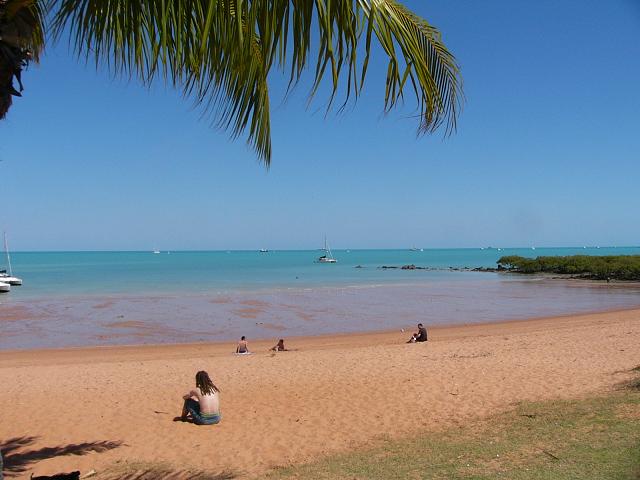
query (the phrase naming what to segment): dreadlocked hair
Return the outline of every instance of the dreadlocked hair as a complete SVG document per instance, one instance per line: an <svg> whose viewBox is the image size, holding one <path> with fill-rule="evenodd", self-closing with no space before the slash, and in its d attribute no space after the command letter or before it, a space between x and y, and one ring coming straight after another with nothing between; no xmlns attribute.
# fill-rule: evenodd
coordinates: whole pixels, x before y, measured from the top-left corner
<svg viewBox="0 0 640 480"><path fill-rule="evenodd" d="M203 395L210 395L214 393L219 391L218 387L212 382L207 372L205 371L199 371L196 375L196 387L199 388Z"/></svg>

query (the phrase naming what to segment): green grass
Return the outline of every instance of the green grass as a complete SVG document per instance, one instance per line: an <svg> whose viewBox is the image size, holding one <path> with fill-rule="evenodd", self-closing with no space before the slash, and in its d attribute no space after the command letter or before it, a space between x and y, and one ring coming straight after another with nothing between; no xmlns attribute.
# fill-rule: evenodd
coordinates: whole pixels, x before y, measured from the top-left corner
<svg viewBox="0 0 640 480"><path fill-rule="evenodd" d="M329 457L316 463L275 470L269 475L269 479L447 479L489 479L566 480L570 479L609 480L640 480L640 395L629 382L627 390L609 396L584 400L520 404L515 410L469 426L401 441L387 441L373 449Z"/></svg>

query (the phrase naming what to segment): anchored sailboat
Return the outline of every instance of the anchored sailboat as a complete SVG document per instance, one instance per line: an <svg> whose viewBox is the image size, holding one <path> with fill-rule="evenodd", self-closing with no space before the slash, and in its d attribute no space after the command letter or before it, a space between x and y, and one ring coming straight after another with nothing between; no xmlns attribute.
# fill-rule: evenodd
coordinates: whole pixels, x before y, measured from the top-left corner
<svg viewBox="0 0 640 480"><path fill-rule="evenodd" d="M333 256L331 251L330 248L327 243L326 237L325 235L324 244L324 249L325 254L319 257L317 261L320 263L337 263L337 261Z"/></svg>
<svg viewBox="0 0 640 480"><path fill-rule="evenodd" d="M0 270L0 283L7 286L12 285L22 285L22 280L19 278L13 276L11 263L6 232L4 232L4 244L7 266L8 270ZM10 290L0 285L0 292L7 292Z"/></svg>

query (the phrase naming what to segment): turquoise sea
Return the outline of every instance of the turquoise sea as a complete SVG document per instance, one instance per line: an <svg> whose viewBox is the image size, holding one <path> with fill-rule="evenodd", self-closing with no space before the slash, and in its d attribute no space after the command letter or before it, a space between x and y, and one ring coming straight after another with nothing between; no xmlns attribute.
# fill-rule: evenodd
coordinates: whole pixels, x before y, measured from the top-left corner
<svg viewBox="0 0 640 480"><path fill-rule="evenodd" d="M380 285L419 282L460 278L443 271L451 267L495 267L498 259L505 255L519 255L523 256L588 254L595 255L640 254L640 247L592 248L510 248L469 249L379 250L332 250L337 264L319 264L314 261L323 253L317 250L295 251L270 251L265 253L254 251L162 251L159 255L148 252L20 252L12 254L13 272L25 280L24 288L16 288L10 295L19 299L47 296L64 296L106 294L140 295L209 293L224 290L246 291L281 288ZM385 270L377 267L385 266L401 266L407 264L444 270L442 271L419 271Z"/></svg>
<svg viewBox="0 0 640 480"><path fill-rule="evenodd" d="M0 296L0 349L88 345L157 343L230 340L242 334L256 338L410 327L420 320L430 325L481 322L535 317L640 306L640 288L634 285L609 285L480 272L456 271L451 268L493 267L501 256L640 254L640 247L576 248L516 248L393 250L333 250L337 264L322 264L315 262L323 251L210 251L114 252L15 252L11 257L14 275L21 277L25 283ZM382 266L400 266L409 264L430 268L426 270L381 269Z"/></svg>

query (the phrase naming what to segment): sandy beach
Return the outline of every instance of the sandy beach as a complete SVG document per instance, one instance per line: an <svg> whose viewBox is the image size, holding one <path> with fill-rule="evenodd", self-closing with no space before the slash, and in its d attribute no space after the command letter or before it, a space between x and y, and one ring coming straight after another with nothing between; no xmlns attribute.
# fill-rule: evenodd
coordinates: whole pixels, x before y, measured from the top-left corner
<svg viewBox="0 0 640 480"><path fill-rule="evenodd" d="M9 478L74 470L103 472L115 465L130 462L163 462L178 469L191 468L215 472L230 472L241 477L257 477L278 466L311 461L328 454L371 445L383 437L396 438L462 424L504 411L520 401L578 397L609 391L629 376L628 371L640 363L637 347L640 341L640 309L499 323L430 328L428 344L404 344L411 331L287 338L287 346L298 351L274 353L268 350L276 340L250 342L254 355L233 356L234 344L202 344L9 351L0 352L0 442L5 458L5 475ZM221 390L222 422L213 428L172 421L180 412L182 394L192 387L195 371L207 370Z"/></svg>

